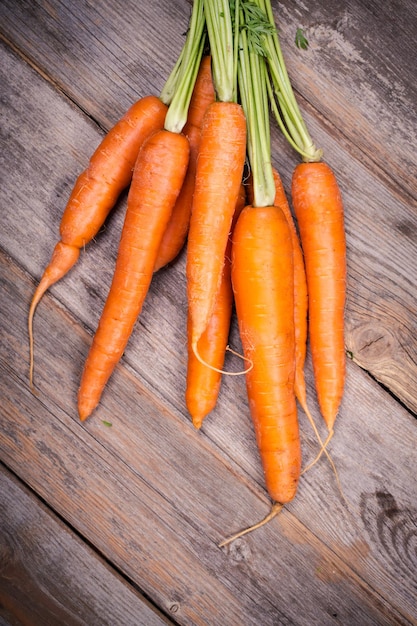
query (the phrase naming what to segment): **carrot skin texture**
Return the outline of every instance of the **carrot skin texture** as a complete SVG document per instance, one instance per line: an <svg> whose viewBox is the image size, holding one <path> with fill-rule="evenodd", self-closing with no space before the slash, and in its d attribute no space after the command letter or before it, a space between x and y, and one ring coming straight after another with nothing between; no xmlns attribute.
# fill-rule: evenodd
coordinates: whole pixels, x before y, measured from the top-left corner
<svg viewBox="0 0 417 626"><path fill-rule="evenodd" d="M294 390L295 362L293 255L290 228L280 207L257 207L247 206L241 213L233 233L232 258L232 282L240 334L245 357L254 365L246 374L249 405L262 462L267 490L272 500L284 504L295 498L301 467L301 455L296 402Z"/></svg>
<svg viewBox="0 0 417 626"><path fill-rule="evenodd" d="M294 170L292 182L292 200L298 224L305 261L309 300L309 334L316 390L321 413L330 432L332 432L343 394L345 375L344 313L346 293L346 245L344 225L344 213L341 195L335 176L330 167L324 162L316 163L300 163Z"/></svg>
<svg viewBox="0 0 417 626"><path fill-rule="evenodd" d="M246 153L246 122L242 107L235 103L215 102L208 109L204 119L196 175L195 189L188 238L186 271L188 304L192 322L192 346L197 350L197 344L207 325L214 308L216 296L221 280L227 243L241 183Z"/></svg>
<svg viewBox="0 0 417 626"><path fill-rule="evenodd" d="M128 197L126 215L120 242L113 280L85 365L81 380L78 398L78 408L80 419L85 420L97 406L106 383L123 353L137 318L141 310L152 279L155 262L161 240L172 210L181 188L188 163L189 149L188 141L184 135L162 130L152 135L141 148L135 167Z"/></svg>
<svg viewBox="0 0 417 626"><path fill-rule="evenodd" d="M211 71L211 57L207 56L202 59L189 107L186 126L184 126L183 133L188 138L190 146L190 153L189 164L182 188L174 207L166 230L163 237L154 270L157 271L175 259L183 247L187 236L191 212L195 182L196 165L201 135L201 128L205 112L209 105L215 101L215 94Z"/></svg>
<svg viewBox="0 0 417 626"><path fill-rule="evenodd" d="M233 303L233 294L231 282L231 233L226 248L222 278L216 298L215 306L207 326L199 341L198 347L203 363L196 357L191 345L191 320L189 314L187 319L188 355L186 389L185 397L187 408L191 416L194 426L199 430L205 417L213 410L216 405L221 384L221 374L219 370L223 369L229 334ZM234 224L245 205L246 197L244 187L242 184L233 218Z"/></svg>

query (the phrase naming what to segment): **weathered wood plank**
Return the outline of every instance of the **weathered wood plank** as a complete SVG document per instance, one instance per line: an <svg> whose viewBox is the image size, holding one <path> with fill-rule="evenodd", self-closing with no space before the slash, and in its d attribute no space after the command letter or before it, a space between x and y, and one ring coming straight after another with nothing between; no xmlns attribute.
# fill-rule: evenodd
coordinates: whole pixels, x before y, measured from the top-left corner
<svg viewBox="0 0 417 626"><path fill-rule="evenodd" d="M381 3L377 0L346 0L342 2L314 0L308 2L282 0L273 3L276 20L279 26L289 72L297 90L306 101L305 105L318 112L326 127L332 126L331 134L335 134L342 145L348 144L348 151L357 158L369 160L374 176L383 179L399 193L404 191L417 201L417 190L415 182L417 172L417 161L412 147L416 144L417 112L413 104L417 99L417 87L415 79L415 55L414 46L417 11L416 3L411 0ZM294 44L296 27L302 27L310 44L306 51L299 51ZM327 159L333 160L333 153L325 148ZM318 133L318 144L323 133Z"/></svg>
<svg viewBox="0 0 417 626"><path fill-rule="evenodd" d="M18 616L23 623L53 626L89 624L89 626L109 624L155 626L172 623L164 617L130 586L60 520L37 499L35 495L23 487L4 467L0 466L0 605L8 609L9 614Z"/></svg>
<svg viewBox="0 0 417 626"><path fill-rule="evenodd" d="M342 6L316 0L307 13L302 4L274 4L291 73L300 92L311 104L301 101L314 136L337 173L345 200L348 241L349 297L346 314L347 347L356 362L379 380L413 411L417 413L417 337L414 285L409 282L410 268L417 268L417 253L414 243L417 217L414 168L416 161L410 138L416 125L414 68L409 50L415 5L404 0L393 30L383 11L374 12L372 3L363 4L350 0ZM78 13L70 7L21 3L9 5L6 1L2 6L4 33L39 65L75 100L104 126L109 127L139 93L158 92L180 46L187 4L173 3L167 11L161 6L160 31L167 34L157 47L155 40L158 36L148 24L154 18L147 8L138 12L130 3L121 16L114 7L105 8L98 19L96 6L81 6ZM47 108L41 114L38 128L50 128L49 138L39 131L38 145L53 150L51 163L43 166L44 184L49 185L49 195L36 188L31 197L56 202L57 210L48 232L43 215L33 227L42 235L42 256L35 253L31 272L37 274L44 265L57 232L59 216L72 183L98 141L91 126L82 138L82 121L71 122L55 149L62 122L48 119ZM113 244L86 267L86 272L94 271L83 296L88 311L78 311L84 322L94 329L102 304L102 296L95 293L98 264L105 294L113 267L101 261L107 256L114 257L118 234L109 240ZM295 158L275 131L273 143L274 155L287 187ZM164 298L175 300L184 294L180 274L171 271L169 278L164 276ZM297 51L292 41L296 26L302 24L312 42L308 51ZM34 129L31 121L24 127L18 114L20 136L33 136ZM395 47L401 72L395 72L393 52L397 39L405 44ZM126 58L135 59L136 87L132 88L132 64ZM152 321L143 316L142 323L153 333ZM171 312L168 308L165 328L170 329ZM132 38L132 19L140 34ZM56 170L57 159L65 172L65 177ZM159 370L152 385L159 386L161 378ZM152 54L155 47L154 71L150 70ZM154 349L151 336L144 347ZM21 154L22 143L12 148ZM62 111L64 126L69 114ZM69 158L73 151L79 165ZM84 17L81 25L75 14ZM363 38L362 32L373 33Z"/></svg>
<svg viewBox="0 0 417 626"><path fill-rule="evenodd" d="M416 483L411 480L416 441L416 423L358 369L351 365L348 392L350 406L355 407L349 420L342 420L331 450L351 509L350 514L340 496L330 469L323 463L303 478L297 498L274 523L221 552L215 545L226 535L264 516L268 506L256 467L249 475L238 469L240 458L228 459L218 447L157 401L141 380L122 367L118 367L99 416L81 425L74 413L75 386L65 374L71 359L77 362L87 340L86 333L47 295L38 325L39 351L39 397L32 396L26 385L26 346L22 345L22 331L32 282L3 258L1 300L8 303L0 318L4 336L0 364L4 401L0 415L0 458L90 542L133 581L167 613L175 602L181 605L174 618L182 624L206 623L208 615L212 624L310 624L312 615L322 624L332 624L336 612L342 623L383 624L410 624L415 620L415 553L409 549L415 522ZM253 441L249 452L255 465L257 454ZM375 405L379 407L378 417L373 415ZM101 420L114 424L107 428Z"/></svg>
<svg viewBox="0 0 417 626"><path fill-rule="evenodd" d="M0 193L1 301L0 397L7 399L0 408L0 457L83 536L181 624L334 624L416 624L415 479L416 421L353 363L349 363L346 393L331 449L352 514L348 513L327 463L322 463L302 479L298 496L277 521L222 552L215 545L224 535L260 518L268 506L248 412L243 379L225 379L218 407L199 433L193 431L184 407L185 319L184 259L155 277L145 308L124 357L94 418L84 425L78 424L75 408L76 389L89 338L81 326L94 330L110 281L124 209L123 198L104 231L86 251L76 269L44 299L36 318L38 399L27 391L26 314L33 287L31 276L39 277L56 239L60 217L72 184L103 134L78 106L107 129L139 93L159 90L180 46L188 3L179 1L153 6L124 3L123 8L107 3L14 3L4 0L0 7L0 31L45 73L40 76L6 46L1 45L2 125L0 130L2 183ZM311 129L338 174L346 204L350 280L346 336L355 361L382 381L406 404L416 411L416 373L415 242L416 222L414 178L403 175L403 162L411 174L416 163L412 144L403 140L408 129L416 126L414 67L407 46L399 46L394 59L391 43L410 34L415 7L403 0L394 29L381 11L373 16L371 3L316 3L307 10L301 3L273 5L286 13L283 39ZM294 157L274 132L274 155L288 189ZM307 55L291 47L296 25L306 26L311 45ZM301 415L304 459L308 460L317 450L312 436ZM399 59L404 62L394 90L386 89ZM364 32L378 33L378 58ZM57 85L78 104L74 106L56 90ZM311 365L308 361L307 380L312 393ZM162 38L154 27L160 13ZM231 343L239 344L234 324Z"/></svg>

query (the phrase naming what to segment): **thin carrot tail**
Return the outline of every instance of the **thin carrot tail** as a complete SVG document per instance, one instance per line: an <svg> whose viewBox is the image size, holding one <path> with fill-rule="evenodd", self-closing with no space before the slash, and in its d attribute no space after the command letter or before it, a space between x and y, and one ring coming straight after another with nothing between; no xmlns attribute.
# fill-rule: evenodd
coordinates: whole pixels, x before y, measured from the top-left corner
<svg viewBox="0 0 417 626"><path fill-rule="evenodd" d="M304 376L297 371L295 383L295 391L296 397L300 405L308 419L320 446L320 451L316 457L302 472L302 474L310 469L318 462L322 455L324 453L328 459L333 469L337 478L337 473L333 462L330 455L326 448L331 439L328 436L324 444L319 433L313 417L308 406L305 387ZM302 382L300 378L301 374L303 378Z"/></svg>
<svg viewBox="0 0 417 626"><path fill-rule="evenodd" d="M334 434L333 429L329 432L324 442L323 441L319 433L313 417L309 409L306 396L304 377L303 373L297 372L295 384L295 391L298 402L306 415L311 425L320 447L320 451L316 456L301 472L302 475L311 469L320 459L324 453L327 458L333 471L340 494L347 504L349 504L344 494L335 464L327 448Z"/></svg>
<svg viewBox="0 0 417 626"><path fill-rule="evenodd" d="M271 520L279 514L284 507L284 505L280 503L276 502L272 506L269 512L263 519L256 523L232 535L224 540L220 543L218 545L219 548L224 547L228 545L237 539L247 534L256 530L270 522Z"/></svg>
<svg viewBox="0 0 417 626"><path fill-rule="evenodd" d="M34 362L34 348L33 325L33 320L36 308L46 291L66 274L78 260L80 252L79 248L68 245L60 241L55 247L50 262L46 268L32 298L29 311L28 320L29 347L30 353L29 376L29 384L33 391L34 388L33 382Z"/></svg>

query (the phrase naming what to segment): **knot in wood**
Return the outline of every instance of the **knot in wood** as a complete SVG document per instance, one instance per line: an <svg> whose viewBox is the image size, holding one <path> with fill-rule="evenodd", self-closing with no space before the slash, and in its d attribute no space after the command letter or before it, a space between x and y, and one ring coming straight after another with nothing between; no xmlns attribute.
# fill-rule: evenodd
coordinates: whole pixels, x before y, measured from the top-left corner
<svg viewBox="0 0 417 626"><path fill-rule="evenodd" d="M369 323L354 330L350 338L348 349L352 354L353 360L363 367L368 367L386 360L390 360L396 348L398 342L392 332L382 326L375 323Z"/></svg>

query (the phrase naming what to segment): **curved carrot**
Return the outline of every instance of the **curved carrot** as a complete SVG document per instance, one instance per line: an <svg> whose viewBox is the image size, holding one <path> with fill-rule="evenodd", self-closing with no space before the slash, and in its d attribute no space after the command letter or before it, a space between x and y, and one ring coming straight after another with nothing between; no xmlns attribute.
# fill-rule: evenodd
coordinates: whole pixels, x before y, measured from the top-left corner
<svg viewBox="0 0 417 626"><path fill-rule="evenodd" d="M300 163L295 169L292 182L292 199L300 233L302 247L304 252L309 298L309 333L316 390L321 413L331 434L343 393L345 377L344 314L346 287L346 247L342 198L336 179L330 167L324 162Z"/></svg>
<svg viewBox="0 0 417 626"><path fill-rule="evenodd" d="M188 238L186 271L187 279L187 293L192 332L191 337L191 347L198 357L198 342L205 330L214 309L216 296L220 285L229 233L242 179L246 150L246 120L241 106L231 102L214 102L208 109L204 118L196 175L195 189Z"/></svg>
<svg viewBox="0 0 417 626"><path fill-rule="evenodd" d="M195 427L200 428L204 418L215 408L221 384L221 375L228 341L233 302L233 295L231 281L231 240L230 236L227 245L221 283L216 296L215 306L207 326L199 342L198 348L202 361L197 358L191 346L191 319L188 315L188 356L186 390L185 398L187 407ZM245 189L242 184L233 218L234 224L245 205L246 198Z"/></svg>
<svg viewBox="0 0 417 626"><path fill-rule="evenodd" d="M126 215L121 237L113 280L87 359L82 376L78 397L78 407L80 419L85 420L98 404L103 390L114 368L122 355L149 288L160 243L172 210L181 188L188 163L189 147L187 138L181 134L163 130L154 134L145 142L140 151L136 162L128 198Z"/></svg>
<svg viewBox="0 0 417 626"><path fill-rule="evenodd" d="M279 207L257 207L247 206L242 212L234 229L232 249L232 282L241 339L245 357L254 365L246 374L249 404L264 471L266 486L273 501L283 504L292 500L296 493L301 467L301 456L296 401L294 391L295 357L293 257L291 234L286 218Z"/></svg>
<svg viewBox="0 0 417 626"><path fill-rule="evenodd" d="M140 147L147 137L163 127L167 108L158 97L150 95L141 99L132 106L104 138L90 159L87 169L82 172L76 181L61 220L60 229L60 240L54 250L50 261L43 274L31 301L28 319L30 346L30 384L33 379L33 319L36 308L44 293L67 273L78 259L80 251L98 232L123 189L129 184L137 155Z"/></svg>
<svg viewBox="0 0 417 626"><path fill-rule="evenodd" d="M187 171L181 191L174 208L166 230L163 237L155 266L155 272L174 260L181 250L186 239L189 225L195 182L196 165L201 133L201 128L205 112L209 105L216 100L211 71L211 57L207 56L202 59L188 110L187 122L183 130L189 141L190 147L190 157Z"/></svg>

